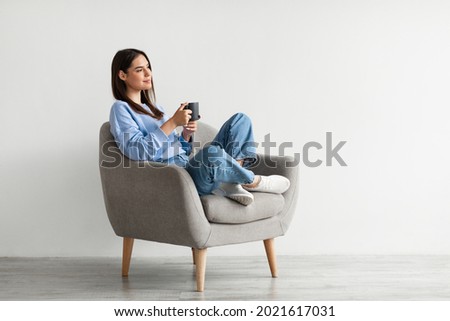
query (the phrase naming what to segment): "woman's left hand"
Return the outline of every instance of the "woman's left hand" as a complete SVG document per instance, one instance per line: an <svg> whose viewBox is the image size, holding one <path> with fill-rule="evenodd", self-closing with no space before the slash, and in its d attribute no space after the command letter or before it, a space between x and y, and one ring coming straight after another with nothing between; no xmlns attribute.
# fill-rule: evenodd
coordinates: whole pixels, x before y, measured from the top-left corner
<svg viewBox="0 0 450 321"><path fill-rule="evenodd" d="M183 138L187 141L189 141L191 137L191 136L197 129L197 121L189 121L187 125L183 126L183 130L182 135L183 133Z"/></svg>

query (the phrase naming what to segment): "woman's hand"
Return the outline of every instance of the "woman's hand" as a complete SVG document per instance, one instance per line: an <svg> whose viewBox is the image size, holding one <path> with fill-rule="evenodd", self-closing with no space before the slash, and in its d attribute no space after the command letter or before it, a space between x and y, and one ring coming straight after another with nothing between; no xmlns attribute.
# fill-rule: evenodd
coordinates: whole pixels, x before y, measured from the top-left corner
<svg viewBox="0 0 450 321"><path fill-rule="evenodd" d="M171 118L171 119L177 127L178 126L184 126L188 125L189 119L190 121L192 111L187 109L183 109L189 104L187 102L183 102L179 107Z"/></svg>
<svg viewBox="0 0 450 321"><path fill-rule="evenodd" d="M188 109L184 109L189 103L185 102L180 105L180 106L169 120L160 127L168 136L177 126L184 126L182 134L184 139L189 142L191 136L197 129L197 125L196 121L190 121L191 117L192 111Z"/></svg>
<svg viewBox="0 0 450 321"><path fill-rule="evenodd" d="M189 121L187 125L184 126L182 134L184 139L187 141L189 141L192 135L197 129L197 121Z"/></svg>

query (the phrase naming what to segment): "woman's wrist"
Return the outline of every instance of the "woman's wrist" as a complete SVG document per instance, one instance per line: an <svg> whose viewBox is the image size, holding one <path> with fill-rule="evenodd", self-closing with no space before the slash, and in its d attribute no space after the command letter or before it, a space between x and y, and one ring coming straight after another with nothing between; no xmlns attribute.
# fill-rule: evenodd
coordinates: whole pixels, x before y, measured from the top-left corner
<svg viewBox="0 0 450 321"><path fill-rule="evenodd" d="M174 118L171 118L167 121L160 127L163 132L168 136L178 127L173 119Z"/></svg>
<svg viewBox="0 0 450 321"><path fill-rule="evenodd" d="M184 128L182 134L182 135L184 139L185 139L188 143L191 138L191 133L187 133Z"/></svg>

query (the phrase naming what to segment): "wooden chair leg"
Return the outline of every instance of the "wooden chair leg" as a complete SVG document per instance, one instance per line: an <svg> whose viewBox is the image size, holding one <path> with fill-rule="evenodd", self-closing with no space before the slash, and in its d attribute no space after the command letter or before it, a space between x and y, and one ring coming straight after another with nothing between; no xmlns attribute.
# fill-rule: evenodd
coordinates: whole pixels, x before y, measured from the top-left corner
<svg viewBox="0 0 450 321"><path fill-rule="evenodd" d="M134 242L134 238L130 238L124 237L123 240L123 246L122 267L122 275L123 277L127 277L128 275L133 246Z"/></svg>
<svg viewBox="0 0 450 321"><path fill-rule="evenodd" d="M274 239L266 239L268 240L264 240L264 245L269 265L272 276L272 277L276 278L278 276L277 267L276 257L275 252L274 243Z"/></svg>
<svg viewBox="0 0 450 321"><path fill-rule="evenodd" d="M195 257L195 250L196 249L192 248L192 256L193 264L195 265L196 264Z"/></svg>
<svg viewBox="0 0 450 321"><path fill-rule="evenodd" d="M195 258L196 266L196 273L197 291L199 292L203 292L204 290L205 277L206 263L206 256L207 250L206 248L204 249L194 249Z"/></svg>

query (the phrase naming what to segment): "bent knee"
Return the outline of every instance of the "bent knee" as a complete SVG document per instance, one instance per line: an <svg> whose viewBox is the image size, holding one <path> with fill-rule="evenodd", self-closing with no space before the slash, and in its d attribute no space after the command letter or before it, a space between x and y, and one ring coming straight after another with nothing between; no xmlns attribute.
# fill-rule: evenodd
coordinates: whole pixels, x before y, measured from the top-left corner
<svg viewBox="0 0 450 321"><path fill-rule="evenodd" d="M245 114L246 113L239 112L237 113L235 113L231 118L237 119L241 120L240 119L250 120L250 117Z"/></svg>
<svg viewBox="0 0 450 321"><path fill-rule="evenodd" d="M240 124L247 124L251 125L251 121L250 117L245 114L245 113L240 112L235 114L230 118L231 120L233 125Z"/></svg>

